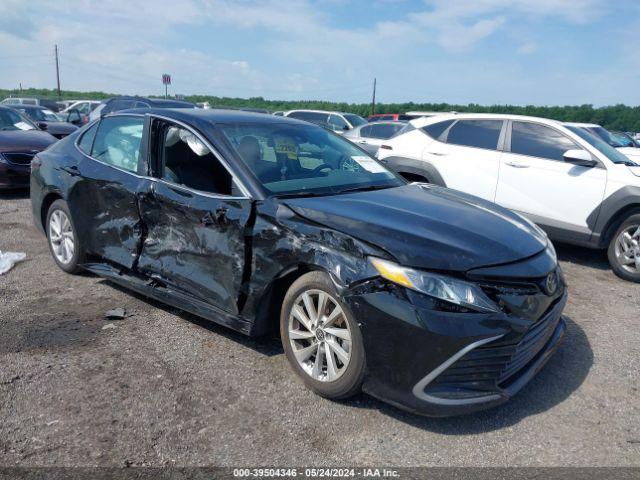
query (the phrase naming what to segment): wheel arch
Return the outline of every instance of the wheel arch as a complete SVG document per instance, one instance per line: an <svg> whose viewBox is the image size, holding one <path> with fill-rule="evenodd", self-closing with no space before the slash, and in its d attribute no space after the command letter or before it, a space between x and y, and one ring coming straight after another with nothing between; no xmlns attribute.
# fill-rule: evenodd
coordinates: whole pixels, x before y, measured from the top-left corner
<svg viewBox="0 0 640 480"><path fill-rule="evenodd" d="M601 237L601 246L607 247L616 231L623 222L630 216L636 214L640 214L640 202L629 204L621 208L612 215L608 220L603 229L603 233Z"/></svg>
<svg viewBox="0 0 640 480"><path fill-rule="evenodd" d="M258 336L276 332L279 330L280 314L285 295L293 283L298 279L307 273L314 271L320 271L325 273L336 282L331 273L325 267L315 264L298 263L283 270L273 278L266 288L256 307L256 311L251 336Z"/></svg>
<svg viewBox="0 0 640 480"><path fill-rule="evenodd" d="M46 222L48 213L51 206L56 200L65 200L59 192L54 191L46 194L43 199L41 203L40 216L40 223L46 234Z"/></svg>
<svg viewBox="0 0 640 480"><path fill-rule="evenodd" d="M424 160L420 160L406 157L394 156L383 158L381 162L392 170L410 181L419 181L423 179L430 183L444 187L446 187L446 183L436 168L430 163Z"/></svg>

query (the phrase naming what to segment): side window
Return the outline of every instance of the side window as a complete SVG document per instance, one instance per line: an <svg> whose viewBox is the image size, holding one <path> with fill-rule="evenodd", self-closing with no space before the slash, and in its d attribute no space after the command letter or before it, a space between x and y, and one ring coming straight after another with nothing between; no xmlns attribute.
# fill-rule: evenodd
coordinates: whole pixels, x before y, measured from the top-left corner
<svg viewBox="0 0 640 480"><path fill-rule="evenodd" d="M91 156L103 162L128 171L137 172L138 168L140 146L142 137L144 120L142 117L121 116L117 116L103 119L100 123L96 134Z"/></svg>
<svg viewBox="0 0 640 480"><path fill-rule="evenodd" d="M391 124L378 124L376 125L372 125L371 130L371 137L379 139L388 139L392 137L402 126Z"/></svg>
<svg viewBox="0 0 640 480"><path fill-rule="evenodd" d="M87 102L85 102L75 107L81 114L86 115L89 113L89 103Z"/></svg>
<svg viewBox="0 0 640 480"><path fill-rule="evenodd" d="M166 181L204 192L225 195L238 195L233 187L233 183L231 175L219 160L200 139L188 130L180 126L167 122L160 122L157 150L156 150L161 166L161 178Z"/></svg>
<svg viewBox="0 0 640 480"><path fill-rule="evenodd" d="M446 143L485 149L497 149L498 141L503 123L503 120L460 120L449 130Z"/></svg>
<svg viewBox="0 0 640 480"><path fill-rule="evenodd" d="M331 128L335 130L344 130L348 128L348 126L345 120L339 116L337 115L331 114L329 117L328 123Z"/></svg>
<svg viewBox="0 0 640 480"><path fill-rule="evenodd" d="M558 131L550 127L533 123L523 122L513 122L512 126L511 141L511 153L520 154L554 160L563 161L563 155L567 150L579 148L575 143Z"/></svg>
<svg viewBox="0 0 640 480"><path fill-rule="evenodd" d="M455 120L448 120L446 121L440 122L428 125L421 129L431 137L437 140L444 132Z"/></svg>
<svg viewBox="0 0 640 480"><path fill-rule="evenodd" d="M89 155L91 154L91 150L99 122L97 122L87 130L87 131L83 133L78 143L78 147L86 154Z"/></svg>
<svg viewBox="0 0 640 480"><path fill-rule="evenodd" d="M362 137L371 137L371 132L373 125L369 125L369 126L362 127L359 132L359 136Z"/></svg>

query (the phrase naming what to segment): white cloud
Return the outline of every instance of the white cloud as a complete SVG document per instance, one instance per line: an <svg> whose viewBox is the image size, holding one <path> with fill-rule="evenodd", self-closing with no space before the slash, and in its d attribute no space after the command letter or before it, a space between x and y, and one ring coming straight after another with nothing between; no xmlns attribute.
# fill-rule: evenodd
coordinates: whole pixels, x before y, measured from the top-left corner
<svg viewBox="0 0 640 480"><path fill-rule="evenodd" d="M406 11L413 6L413 12L355 27L337 26L330 13L331 5L310 0L164 0L133 2L129 0L78 0L71 2L4 0L0 5L0 68L3 72L1 87L15 86L20 80L24 85L45 86L53 84L52 45L60 44L63 88L86 90L97 89L119 93L161 93L160 74L172 72L175 90L181 93L204 93L245 96L262 95L273 98L309 96L364 101L369 95L371 78L375 75L389 77L391 84L432 81L434 75L447 76L446 63L438 73L424 60L432 53L448 55L453 66L457 57L473 54L491 37L520 22L553 19L578 25L596 21L603 13L604 0L427 0L417 5L401 0L375 0L374 8L387 8L397 3ZM536 51L538 44L534 34L514 39L513 52L523 55ZM221 41L188 42L191 29L202 35L222 29L229 34ZM233 46L242 43L252 54L239 53ZM247 46L244 36L261 39ZM15 58L1 59L5 52Z"/></svg>

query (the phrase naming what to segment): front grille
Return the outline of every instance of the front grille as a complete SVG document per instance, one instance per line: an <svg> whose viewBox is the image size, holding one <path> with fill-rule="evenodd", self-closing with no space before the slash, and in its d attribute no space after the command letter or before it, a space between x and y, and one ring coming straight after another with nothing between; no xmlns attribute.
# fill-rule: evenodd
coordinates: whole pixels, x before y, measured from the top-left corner
<svg viewBox="0 0 640 480"><path fill-rule="evenodd" d="M544 316L530 327L517 344L492 346L491 344L479 347L469 352L456 362L433 381L431 386L452 388L492 390L496 387L506 383L524 368L544 347L554 332L560 318L559 314L554 310L558 302L554 302Z"/></svg>
<svg viewBox="0 0 640 480"><path fill-rule="evenodd" d="M30 165L31 161L35 155L35 153L26 153L20 152L22 153L2 153L2 155L10 164L21 165Z"/></svg>

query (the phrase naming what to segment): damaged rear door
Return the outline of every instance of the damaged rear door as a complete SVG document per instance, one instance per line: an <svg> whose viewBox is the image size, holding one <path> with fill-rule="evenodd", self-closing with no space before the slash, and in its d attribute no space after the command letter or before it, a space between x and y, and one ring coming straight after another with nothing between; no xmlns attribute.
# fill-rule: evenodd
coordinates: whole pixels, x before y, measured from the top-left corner
<svg viewBox="0 0 640 480"><path fill-rule="evenodd" d="M142 228L137 202L137 198L149 191L153 183L152 179L144 176L147 169L143 138L145 134L145 118L140 115L117 115L103 118L98 124L95 133L93 128L87 131L88 138L83 137L79 147L85 156L76 166L68 167L64 171L77 180L69 195L69 201L74 219L82 236L82 240L88 252L110 263L130 269L134 267L142 236Z"/></svg>
<svg viewBox="0 0 640 480"><path fill-rule="evenodd" d="M245 238L246 230L251 221L252 200L241 192L228 169L193 130L170 121L151 117L151 138L149 149L157 180L151 192L140 199L140 209L145 231L141 252L137 265L139 272L231 314L238 314L243 282L248 266L244 259L248 254Z"/></svg>

